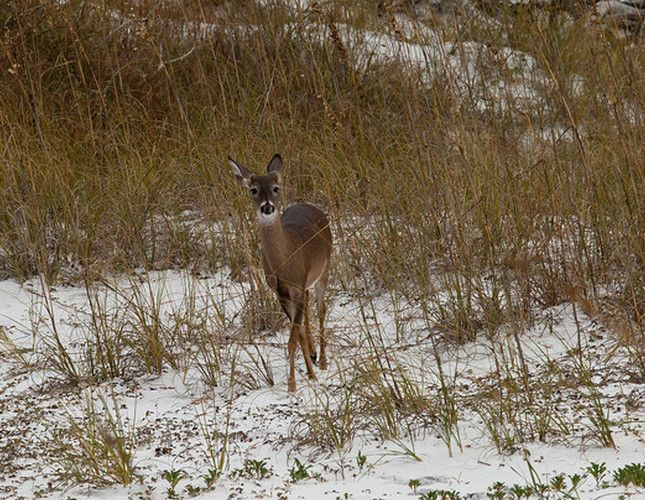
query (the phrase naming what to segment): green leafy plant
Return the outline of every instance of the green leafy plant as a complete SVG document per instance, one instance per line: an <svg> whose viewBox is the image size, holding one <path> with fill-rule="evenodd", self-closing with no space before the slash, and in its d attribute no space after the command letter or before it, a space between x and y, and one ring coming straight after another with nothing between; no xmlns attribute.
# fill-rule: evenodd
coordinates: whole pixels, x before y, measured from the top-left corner
<svg viewBox="0 0 645 500"><path fill-rule="evenodd" d="M503 482L496 482L487 489L487 496L492 499L499 500L503 499L505 497L506 487Z"/></svg>
<svg viewBox="0 0 645 500"><path fill-rule="evenodd" d="M570 487L564 492L565 496L578 496L578 488L584 479L585 479L586 475L574 474L568 476L571 483Z"/></svg>
<svg viewBox="0 0 645 500"><path fill-rule="evenodd" d="M559 492L564 490L566 486L566 481L565 476L562 472L553 477L550 482L550 485L553 490Z"/></svg>
<svg viewBox="0 0 645 500"><path fill-rule="evenodd" d="M613 473L613 480L618 484L624 486L628 486L632 485L638 487L645 487L645 463L640 464L632 463L616 470Z"/></svg>
<svg viewBox="0 0 645 500"><path fill-rule="evenodd" d="M168 496L172 498L177 497L176 488L179 482L186 477L185 473L181 470L176 470L173 469L169 470L164 470L161 476L164 480L168 482L170 486L167 491Z"/></svg>
<svg viewBox="0 0 645 500"><path fill-rule="evenodd" d="M513 497L518 499L525 498L529 498L533 495L535 491L533 487L526 485L513 484L509 490Z"/></svg>
<svg viewBox="0 0 645 500"><path fill-rule="evenodd" d="M185 489L189 496L196 496L201 494L202 493L202 489L189 483L189 484L186 485Z"/></svg>
<svg viewBox="0 0 645 500"><path fill-rule="evenodd" d="M413 493L416 493L421 483L419 479L410 479L408 483L409 488L412 489Z"/></svg>
<svg viewBox="0 0 645 500"><path fill-rule="evenodd" d="M243 464L242 468L235 470L232 475L235 476L239 476L254 479L264 479L271 476L272 472L266 461L267 460L246 459Z"/></svg>
<svg viewBox="0 0 645 500"><path fill-rule="evenodd" d="M576 474L568 475L571 482L571 488L575 491L581 482L582 482L585 477L584 475Z"/></svg>
<svg viewBox="0 0 645 500"><path fill-rule="evenodd" d="M607 472L607 468L605 463L597 463L591 462L589 466L587 466L585 470L593 477L596 482L596 486L600 486L600 485L604 478Z"/></svg>
<svg viewBox="0 0 645 500"><path fill-rule="evenodd" d="M296 482L310 477L309 469L313 466L309 464L305 465L296 457L294 466L289 471L292 481Z"/></svg>

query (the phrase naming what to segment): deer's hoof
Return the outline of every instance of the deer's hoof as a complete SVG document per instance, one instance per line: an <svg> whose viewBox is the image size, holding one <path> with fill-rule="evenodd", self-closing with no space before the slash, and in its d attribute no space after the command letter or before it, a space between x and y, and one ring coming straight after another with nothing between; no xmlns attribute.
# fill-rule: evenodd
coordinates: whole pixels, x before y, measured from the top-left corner
<svg viewBox="0 0 645 500"><path fill-rule="evenodd" d="M318 367L322 370L326 370L328 366L327 360L324 356L320 361L320 366Z"/></svg>
<svg viewBox="0 0 645 500"><path fill-rule="evenodd" d="M291 393L295 393L296 391L296 385L295 381L291 380L288 383L288 392Z"/></svg>

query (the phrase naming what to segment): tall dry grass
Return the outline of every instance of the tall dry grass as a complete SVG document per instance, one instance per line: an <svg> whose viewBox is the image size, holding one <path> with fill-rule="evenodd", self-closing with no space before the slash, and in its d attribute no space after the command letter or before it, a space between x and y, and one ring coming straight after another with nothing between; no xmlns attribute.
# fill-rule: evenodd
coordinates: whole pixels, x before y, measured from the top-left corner
<svg viewBox="0 0 645 500"><path fill-rule="evenodd" d="M255 265L252 235L244 193L240 193L222 159L230 152L257 170L277 150L287 159L288 200L308 199L326 206L332 216L339 249L335 258L335 282L350 290L385 287L414 300L432 303L431 319L458 342L510 322L520 332L530 321L531 308L573 300L623 324L621 339L642 359L645 294L645 190L644 57L641 49L562 15L527 11L501 17L495 31L477 15L436 19L432 29L451 44L451 53L422 65L365 56L346 34L348 26L383 32L396 41L429 42L428 27L413 21L410 29L369 3L314 3L303 11L278 1L259 6L253 2L44 2L16 0L0 5L0 21L4 27L0 56L0 187L0 240L6 273L22 280L39 272L51 283L95 272L191 266L199 270L228 265L237 273ZM453 54L465 54L477 79L454 73ZM499 90L499 81L537 89L532 99ZM524 68L509 63L508 46L534 62Z"/></svg>

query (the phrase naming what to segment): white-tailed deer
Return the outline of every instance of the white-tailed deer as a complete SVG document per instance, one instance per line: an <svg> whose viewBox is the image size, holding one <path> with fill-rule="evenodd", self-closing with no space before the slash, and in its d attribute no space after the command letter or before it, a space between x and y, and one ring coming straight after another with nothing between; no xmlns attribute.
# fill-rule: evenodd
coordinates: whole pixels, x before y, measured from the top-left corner
<svg viewBox="0 0 645 500"><path fill-rule="evenodd" d="M299 343L304 356L308 377L316 381L313 365L316 361L316 351L311 332L308 309L309 289L315 291L320 327L320 368L325 370L327 365L324 323L326 312L324 297L328 280L332 240L329 222L325 213L313 205L300 203L291 206L279 217L278 203L282 186L282 159L277 153L267 165L267 175L256 175L229 157L229 162L239 183L248 189L257 211L263 252L262 263L268 285L276 294L284 311L292 324L290 337L288 342L289 372L288 388L290 392L295 392L295 352Z"/></svg>

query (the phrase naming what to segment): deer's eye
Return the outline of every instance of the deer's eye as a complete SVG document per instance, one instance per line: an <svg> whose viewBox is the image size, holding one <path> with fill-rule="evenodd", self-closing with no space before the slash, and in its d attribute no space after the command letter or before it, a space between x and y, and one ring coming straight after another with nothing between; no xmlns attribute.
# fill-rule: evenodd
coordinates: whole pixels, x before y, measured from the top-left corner
<svg viewBox="0 0 645 500"><path fill-rule="evenodd" d="M254 187L252 188L250 188L250 193L253 195L257 195L258 191L258 189Z"/></svg>
<svg viewBox="0 0 645 500"><path fill-rule="evenodd" d="M280 188L278 186L274 186L273 188L273 192L277 194L278 192L279 194Z"/></svg>

